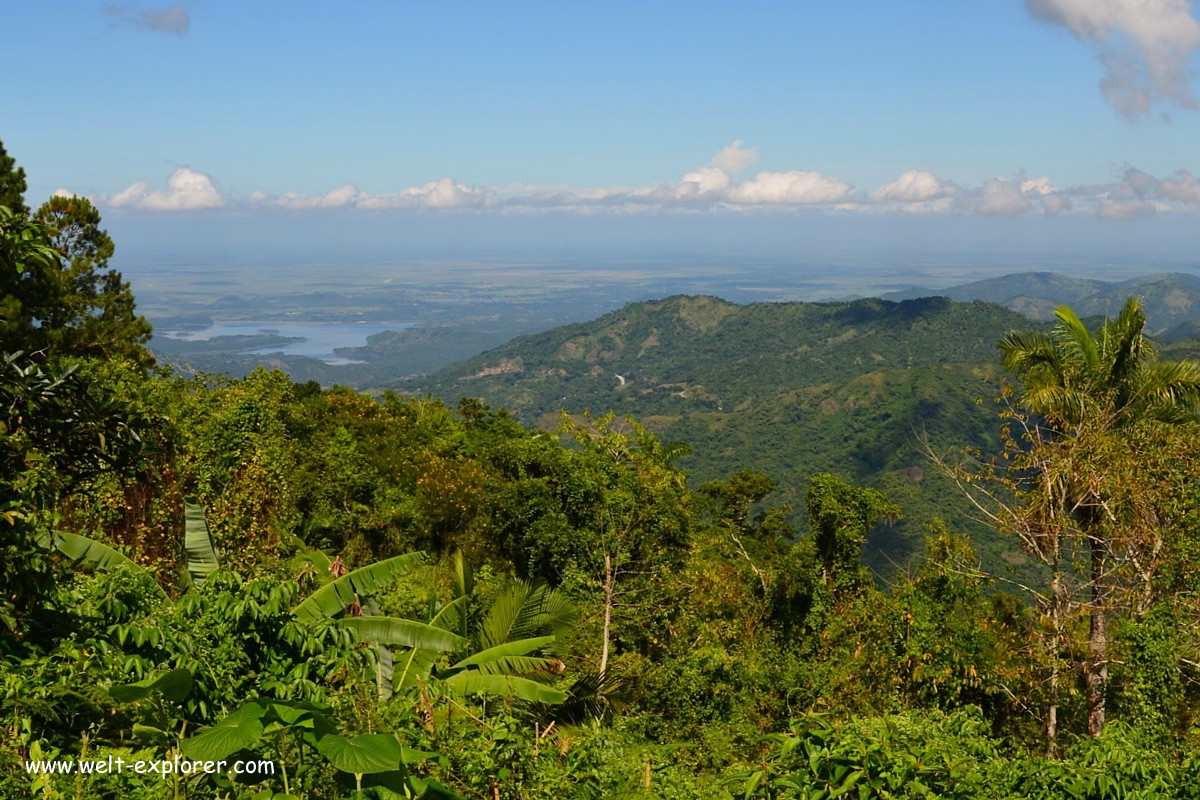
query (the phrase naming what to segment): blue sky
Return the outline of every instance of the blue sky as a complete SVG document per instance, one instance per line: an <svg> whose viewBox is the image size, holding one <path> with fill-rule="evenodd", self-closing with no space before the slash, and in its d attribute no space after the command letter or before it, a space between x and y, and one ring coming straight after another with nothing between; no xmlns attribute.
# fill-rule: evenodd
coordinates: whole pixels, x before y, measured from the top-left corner
<svg viewBox="0 0 1200 800"><path fill-rule="evenodd" d="M1020 217L1080 215L1118 221L1166 214L1200 223L1200 123L1192 74L1200 61L1200 23L1191 0L843 0L839 2L629 3L192 2L113 5L45 0L6 7L8 63L25 65L19 95L0 115L0 138L29 174L31 201L61 189L94 197L108 215L226 215L364 213L599 214L780 212Z"/></svg>

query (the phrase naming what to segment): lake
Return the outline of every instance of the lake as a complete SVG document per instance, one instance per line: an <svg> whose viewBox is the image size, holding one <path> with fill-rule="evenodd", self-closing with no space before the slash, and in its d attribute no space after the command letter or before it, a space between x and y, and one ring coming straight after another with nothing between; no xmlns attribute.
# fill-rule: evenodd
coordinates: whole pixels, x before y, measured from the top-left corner
<svg viewBox="0 0 1200 800"><path fill-rule="evenodd" d="M249 349L244 352L255 354L281 354L311 357L332 365L362 363L335 353L336 348L364 346L369 336L388 331L412 327L416 323L408 322L353 322L321 323L263 321L238 321L234 322L218 322L206 328L192 331L167 331L163 334L172 339L187 341L202 341L221 336L240 336L262 334L271 334L303 340L286 344Z"/></svg>

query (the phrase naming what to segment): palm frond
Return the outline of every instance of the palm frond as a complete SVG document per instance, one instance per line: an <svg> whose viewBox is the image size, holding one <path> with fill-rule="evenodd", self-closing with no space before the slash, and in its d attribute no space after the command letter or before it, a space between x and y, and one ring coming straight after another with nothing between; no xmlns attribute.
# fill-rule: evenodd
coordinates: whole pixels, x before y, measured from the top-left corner
<svg viewBox="0 0 1200 800"><path fill-rule="evenodd" d="M1136 297L1129 297L1117 318L1105 323L1106 346L1109 351L1105 359L1108 366L1108 374L1106 382L1110 387L1118 388L1123 384L1127 384L1144 361L1153 357L1153 349L1148 339L1144 336L1145 318L1140 299Z"/></svg>
<svg viewBox="0 0 1200 800"><path fill-rule="evenodd" d="M1036 383L1027 386L1023 396L1025 405L1032 411L1047 418L1053 424L1077 424L1088 416L1090 406L1094 408L1094 398L1088 391L1065 386L1055 383Z"/></svg>
<svg viewBox="0 0 1200 800"><path fill-rule="evenodd" d="M527 581L511 580L497 594L480 623L478 635L479 647L483 649L499 645L514 639L526 638L530 635L532 627L531 623L536 615L536 608L530 605L528 601L533 588Z"/></svg>
<svg viewBox="0 0 1200 800"><path fill-rule="evenodd" d="M589 719L604 720L615 712L621 711L631 703L628 687L610 671L606 673L597 672L584 672L576 678L567 689L569 699L556 712L556 718L565 722L577 724Z"/></svg>
<svg viewBox="0 0 1200 800"><path fill-rule="evenodd" d="M999 346L1003 354L1003 361L1005 368L1014 373L1021 375L1040 368L1046 369L1054 374L1061 374L1064 367L1062 355L1052 339L1047 334L1033 331L1014 331L1006 334L1000 341Z"/></svg>
<svg viewBox="0 0 1200 800"><path fill-rule="evenodd" d="M1069 348L1076 358L1089 370L1093 369L1099 364L1100 356L1096 343L1093 339L1091 334L1073 309L1065 305L1060 305L1054 312L1059 321L1056 331L1061 344Z"/></svg>
<svg viewBox="0 0 1200 800"><path fill-rule="evenodd" d="M1200 364L1193 361L1154 362L1142 370L1130 405L1143 408L1131 408L1131 417L1142 411L1160 421L1179 422L1194 420L1200 415Z"/></svg>

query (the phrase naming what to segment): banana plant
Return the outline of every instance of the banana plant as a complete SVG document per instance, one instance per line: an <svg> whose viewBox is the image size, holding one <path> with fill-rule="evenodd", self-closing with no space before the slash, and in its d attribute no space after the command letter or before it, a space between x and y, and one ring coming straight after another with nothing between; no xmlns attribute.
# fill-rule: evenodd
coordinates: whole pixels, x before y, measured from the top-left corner
<svg viewBox="0 0 1200 800"><path fill-rule="evenodd" d="M545 585L513 580L506 584L489 607L481 608L475 595L473 572L460 551L454 554L455 578L453 600L443 605L433 604L428 622L367 614L342 616L337 624L354 630L360 640L379 647L377 677L382 695L412 687L418 680L442 679L448 687L461 695L486 694L550 704L566 702L568 695L547 682L562 670L562 663L551 657L556 636L574 626L578 612L562 593ZM295 609L302 620L344 615L348 608L374 610L369 595L410 567L420 554L407 554L349 573L317 591ZM452 653L451 665L435 673L434 666L443 653Z"/></svg>
<svg viewBox="0 0 1200 800"><path fill-rule="evenodd" d="M407 574L425 558L422 552L413 552L380 561L341 576L314 591L293 610L299 621L311 623L321 619L335 619L337 625L353 630L360 641L370 643L376 647L376 679L380 695L385 698L392 695L394 667L393 647L432 653L434 658L441 652L456 650L465 644L465 640L446 629L417 621L381 615L373 596L381 589Z"/></svg>
<svg viewBox="0 0 1200 800"><path fill-rule="evenodd" d="M516 580L508 581L487 609L480 607L475 593L472 570L460 551L454 555L455 575L454 598L430 617L430 626L456 632L458 642L451 665L436 674L449 688L461 694L487 694L549 704L565 703L569 696L547 682L563 670L563 664L552 657L555 639L574 625L578 612L562 593L545 585ZM428 677L431 673L438 653L414 648L401 657L402 668L398 686L405 686L418 675Z"/></svg>

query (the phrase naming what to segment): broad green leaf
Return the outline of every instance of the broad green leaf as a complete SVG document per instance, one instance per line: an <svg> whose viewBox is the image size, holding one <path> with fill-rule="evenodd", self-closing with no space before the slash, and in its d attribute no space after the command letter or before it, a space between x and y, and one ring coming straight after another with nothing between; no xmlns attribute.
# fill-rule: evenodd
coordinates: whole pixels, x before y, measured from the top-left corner
<svg viewBox="0 0 1200 800"><path fill-rule="evenodd" d="M431 672L439 651L420 649L410 649L403 656L400 672L398 681L393 676L392 685L395 690L402 690L414 684L416 676L427 678ZM465 615L465 607L470 597L466 596L460 596L437 611L430 621L430 625L446 630L456 627L457 620Z"/></svg>
<svg viewBox="0 0 1200 800"><path fill-rule="evenodd" d="M218 552L211 537L206 521L204 511L195 498L187 497L183 500L185 504L185 544L188 574L194 583L200 583L210 574L219 568Z"/></svg>
<svg viewBox="0 0 1200 800"><path fill-rule="evenodd" d="M148 679L134 683L110 687L108 693L119 702L133 702L143 699L156 691L168 699L177 702L182 701L193 688L193 677L190 671L182 667L153 679Z"/></svg>
<svg viewBox="0 0 1200 800"><path fill-rule="evenodd" d="M54 547L71 561L74 566L90 565L102 569L108 569L125 566L144 572L145 570L123 554L108 545L81 535L57 531L51 534L44 534L37 539L43 547ZM165 598L166 594L155 581L154 587L158 595Z"/></svg>
<svg viewBox="0 0 1200 800"><path fill-rule="evenodd" d="M122 566L137 567L135 563L127 557L110 546L84 536L65 532L55 532L51 536L42 538L42 544L52 544L77 566L88 565L106 569Z"/></svg>
<svg viewBox="0 0 1200 800"><path fill-rule="evenodd" d="M453 665L452 669L463 669L474 666L482 668L494 662L511 657L523 656L541 649L555 642L555 636L542 636L500 644L486 649L472 655Z"/></svg>
<svg viewBox="0 0 1200 800"><path fill-rule="evenodd" d="M132 727L132 733L134 737L145 742L157 745L164 744L168 741L168 736L166 732L159 728L139 723L134 723Z"/></svg>
<svg viewBox="0 0 1200 800"><path fill-rule="evenodd" d="M431 800L463 800L460 795L455 793L447 787L432 779L424 779L413 776L409 780L416 797Z"/></svg>
<svg viewBox="0 0 1200 800"><path fill-rule="evenodd" d="M180 748L187 757L194 760L223 760L239 750L250 748L259 741L263 731L262 719L268 709L251 701L216 724L197 735L181 741Z"/></svg>
<svg viewBox="0 0 1200 800"><path fill-rule="evenodd" d="M428 624L402 618L363 616L344 618L337 623L341 626L351 629L357 634L359 641L398 646L445 651L452 651L467 644L467 640L445 629Z"/></svg>
<svg viewBox="0 0 1200 800"><path fill-rule="evenodd" d="M351 572L327 585L317 589L293 610L297 618L303 621L310 621L322 618L332 618L340 615L359 598L365 598L408 573L412 567L424 559L424 553L414 552L383 560Z"/></svg>
<svg viewBox="0 0 1200 800"><path fill-rule="evenodd" d="M403 759L402 749L395 736L387 734L361 734L351 738L337 734L332 734L321 738L317 744L317 750L323 756L336 768L345 772L359 775L386 772L398 769Z"/></svg>
<svg viewBox="0 0 1200 800"><path fill-rule="evenodd" d="M493 674L485 674L475 670L469 670L455 674L445 680L445 684L461 694L474 694L485 693L543 703L554 704L565 702L569 697L566 693L554 688L526 678Z"/></svg>

